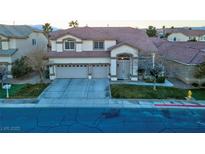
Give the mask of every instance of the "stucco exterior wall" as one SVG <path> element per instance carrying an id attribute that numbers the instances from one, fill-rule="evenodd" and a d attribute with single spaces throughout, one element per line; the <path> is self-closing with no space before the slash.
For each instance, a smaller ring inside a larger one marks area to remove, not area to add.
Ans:
<path id="1" fill-rule="evenodd" d="M 111 51 L 111 57 L 117 57 L 117 55 L 122 54 L 132 54 L 134 58 L 135 57 L 138 57 L 138 50 L 134 48 L 127 45 L 122 45 L 122 46 L 115 48 Z"/>
<path id="2" fill-rule="evenodd" d="M 117 59 L 118 55 L 123 54 L 129 54 L 131 55 L 130 64 L 131 64 L 130 67 L 130 75 L 131 73 L 130 79 L 134 81 L 137 81 L 138 79 L 138 59 L 137 61 L 138 54 L 138 50 L 130 46 L 126 45 L 121 45 L 123 46 L 120 46 L 116 48 L 114 48 L 111 52 L 111 63 L 110 67 L 111 79 L 112 81 L 116 81 L 117 79 Z"/>
<path id="3" fill-rule="evenodd" d="M 106 50 L 111 47 L 115 45 L 116 45 L 116 40 L 105 40 L 104 44 L 105 50 Z"/>
<path id="4" fill-rule="evenodd" d="M 199 37 L 199 41 L 205 41 L 205 35 L 203 35 Z"/>
<path id="5" fill-rule="evenodd" d="M 51 43 L 51 50 L 53 51 L 57 51 L 57 46 L 56 41 L 52 40 Z"/>
<path id="6" fill-rule="evenodd" d="M 9 42 L 7 41 L 2 41 L 2 49 L 4 50 L 8 50 L 9 48 Z"/>
<path id="7" fill-rule="evenodd" d="M 165 63 L 165 67 L 166 73 L 168 77 L 172 77 L 177 78 L 187 84 L 197 83 L 204 82 L 205 82 L 205 79 L 200 80 L 194 77 L 195 72 L 197 68 L 197 65 L 189 65 L 183 64 L 173 61 L 166 60 Z"/>
<path id="8" fill-rule="evenodd" d="M 49 61 L 49 63 L 60 64 L 74 63 L 75 65 L 75 63 L 80 64 L 80 63 L 84 64 L 95 63 L 110 63 L 110 58 L 50 58 Z"/>
<path id="9" fill-rule="evenodd" d="M 174 41 L 174 38 L 176 38 L 176 41 L 180 41 L 184 42 L 189 40 L 189 37 L 181 33 L 173 33 L 169 35 L 167 39 L 169 40 L 167 41 Z"/>
<path id="10" fill-rule="evenodd" d="M 12 61 L 15 61 L 16 59 L 22 57 L 20 56 L 25 56 L 29 54 L 29 52 L 37 51 L 38 50 L 42 50 L 43 52 L 47 51 L 47 47 L 48 41 L 44 34 L 42 33 L 34 32 L 29 35 L 29 38 L 25 39 L 15 39 L 16 47 L 18 50 L 12 57 Z M 35 39 L 36 41 L 36 45 L 32 45 L 32 39 Z"/>
<path id="11" fill-rule="evenodd" d="M 11 64 L 12 62 L 12 61 L 11 57 L 0 57 L 0 62 L 3 63 L 7 63 Z"/>
<path id="12" fill-rule="evenodd" d="M 91 40 L 83 40 L 82 47 L 82 51 L 92 51 L 93 49 L 93 41 Z"/>
<path id="13" fill-rule="evenodd" d="M 82 40 L 81 39 L 71 35 L 66 35 L 62 37 L 61 37 L 56 40 L 58 42 L 63 42 L 64 40 L 69 38 L 72 39 L 76 40 L 77 42 L 81 42 Z"/>
<path id="14" fill-rule="evenodd" d="M 93 51 L 93 45 L 94 41 L 92 40 L 81 40 L 81 39 L 71 35 L 66 35 L 56 40 L 52 40 L 51 43 L 51 50 L 54 51 L 60 52 L 64 51 L 64 40 L 69 39 L 74 39 L 76 41 L 76 45 L 75 49 L 77 52 L 86 51 Z M 111 47 L 115 45 L 116 45 L 116 40 L 101 40 L 104 41 L 104 50 L 106 50 Z M 100 49 L 99 51 L 101 51 Z"/>
<path id="15" fill-rule="evenodd" d="M 9 49 L 16 49 L 16 39 L 9 39 Z"/>

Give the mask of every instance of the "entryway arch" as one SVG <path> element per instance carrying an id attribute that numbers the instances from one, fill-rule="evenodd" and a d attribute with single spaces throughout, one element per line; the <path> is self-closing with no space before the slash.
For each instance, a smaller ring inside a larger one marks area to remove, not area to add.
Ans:
<path id="1" fill-rule="evenodd" d="M 125 53 L 123 54 L 118 54 L 117 57 L 117 78 L 120 80 L 126 80 L 130 79 L 131 75 L 132 58 L 132 55 L 130 54 Z"/>

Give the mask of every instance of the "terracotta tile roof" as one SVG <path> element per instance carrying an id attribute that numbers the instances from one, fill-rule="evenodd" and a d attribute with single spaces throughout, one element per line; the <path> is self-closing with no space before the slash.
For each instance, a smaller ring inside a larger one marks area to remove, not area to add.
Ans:
<path id="1" fill-rule="evenodd" d="M 153 43 L 149 39 L 145 32 L 136 28 L 126 27 L 78 27 L 76 28 L 71 28 L 50 33 L 50 38 L 51 40 L 55 40 L 59 38 L 68 34 L 75 36 L 84 40 L 117 40 L 117 43 L 126 43 L 139 49 L 145 52 L 153 52 L 157 51 L 157 49 Z"/>
<path id="2" fill-rule="evenodd" d="M 91 57 L 89 58 L 97 57 L 95 58 L 100 57 L 110 57 L 110 51 L 84 51 L 80 52 L 72 51 L 67 51 L 59 52 L 51 51 L 49 52 L 48 53 L 48 57 L 51 58 L 88 58 Z"/>
<path id="3" fill-rule="evenodd" d="M 200 36 L 205 35 L 205 30 L 192 30 L 185 28 L 175 28 L 173 29 L 165 29 L 165 33 L 171 33 L 169 34 L 174 33 L 181 33 L 187 36 Z"/>
<path id="4" fill-rule="evenodd" d="M 172 60 L 180 62 L 187 64 L 200 64 L 205 62 L 205 42 L 170 42 L 159 39 L 158 41 L 153 39 L 154 44 L 157 46 L 159 54 L 166 58 L 167 59 Z"/>

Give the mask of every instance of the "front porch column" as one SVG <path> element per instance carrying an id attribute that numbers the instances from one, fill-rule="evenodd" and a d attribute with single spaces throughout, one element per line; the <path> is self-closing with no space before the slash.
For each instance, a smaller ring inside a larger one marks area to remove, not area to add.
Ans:
<path id="1" fill-rule="evenodd" d="M 138 81 L 138 57 L 133 57 L 132 66 L 132 71 L 131 80 L 134 81 Z"/>
<path id="2" fill-rule="evenodd" d="M 49 68 L 49 74 L 50 80 L 54 80 L 56 77 L 56 66 L 54 65 L 50 65 Z"/>
<path id="3" fill-rule="evenodd" d="M 112 81 L 116 81 L 117 79 L 117 62 L 116 58 L 111 58 L 110 72 L 111 78 Z"/>

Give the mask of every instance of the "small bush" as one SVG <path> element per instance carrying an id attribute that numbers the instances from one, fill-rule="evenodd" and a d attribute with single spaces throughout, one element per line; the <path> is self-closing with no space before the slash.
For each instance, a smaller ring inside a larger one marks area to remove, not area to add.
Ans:
<path id="1" fill-rule="evenodd" d="M 165 83 L 165 77 L 158 77 L 156 82 L 159 83 Z"/>
<path id="2" fill-rule="evenodd" d="M 44 75 L 46 79 L 49 79 L 49 70 L 48 69 L 44 71 Z"/>
<path id="3" fill-rule="evenodd" d="M 28 62 L 28 58 L 25 56 L 21 58 L 16 60 L 12 66 L 12 70 L 11 71 L 14 78 L 18 78 L 23 76 L 31 72 L 32 71 L 32 67 L 30 66 L 29 66 Z"/>
<path id="4" fill-rule="evenodd" d="M 205 87 L 205 83 L 202 83 L 201 86 L 204 87 Z"/>
<path id="5" fill-rule="evenodd" d="M 199 87 L 199 84 L 197 83 L 192 83 L 192 86 L 195 87 Z"/>
<path id="6" fill-rule="evenodd" d="M 154 78 L 151 76 L 147 77 L 144 79 L 145 82 L 150 83 L 154 83 Z M 163 76 L 161 76 L 157 78 L 156 83 L 165 83 L 165 77 Z"/>

